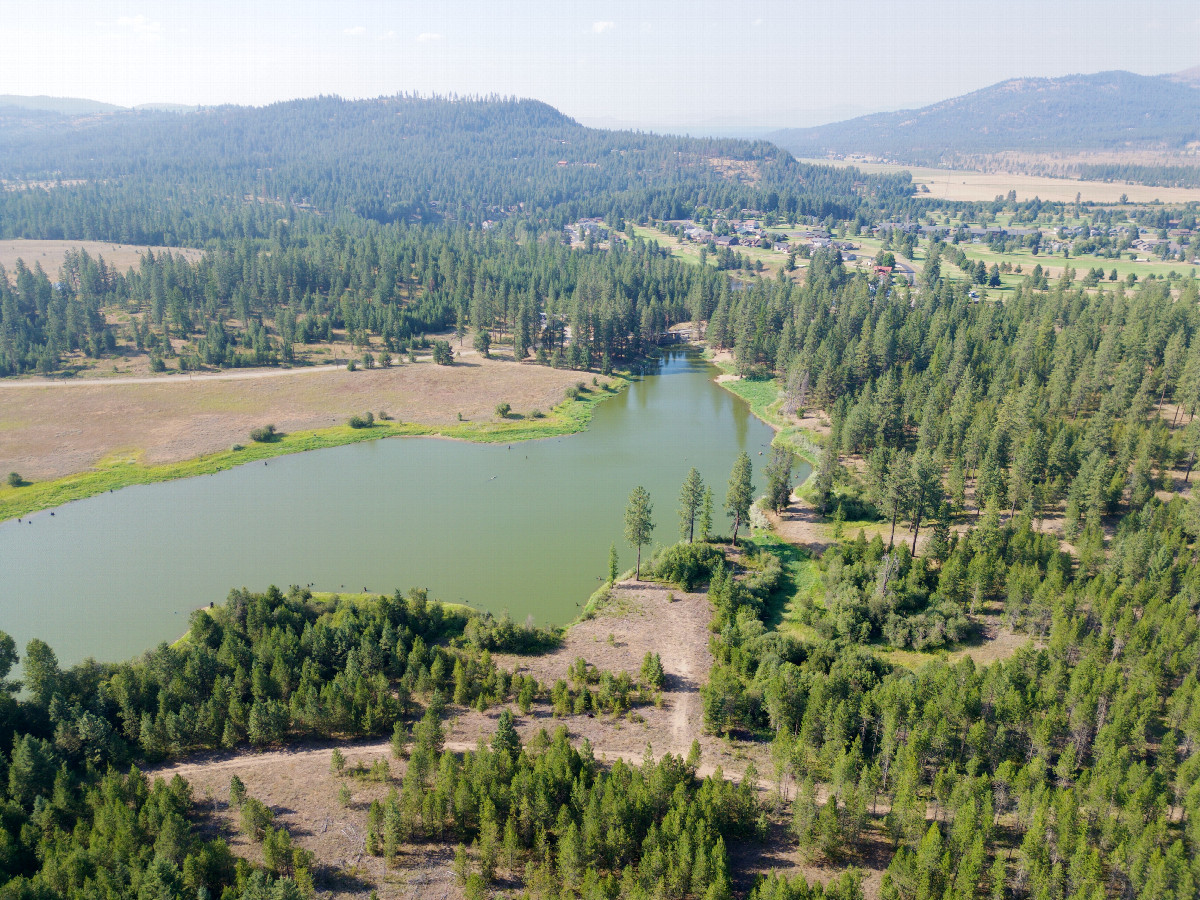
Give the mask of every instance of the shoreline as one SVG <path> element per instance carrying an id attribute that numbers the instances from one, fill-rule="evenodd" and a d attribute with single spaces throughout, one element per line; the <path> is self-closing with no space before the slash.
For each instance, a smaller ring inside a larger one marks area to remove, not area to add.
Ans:
<path id="1" fill-rule="evenodd" d="M 143 466 L 133 455 L 118 459 L 112 463 L 46 481 L 29 483 L 19 487 L 0 486 L 0 524 L 129 486 L 156 483 L 212 474 L 246 464 L 285 455 L 395 437 L 431 437 L 480 443 L 520 442 L 576 434 L 588 429 L 596 405 L 620 394 L 630 384 L 630 376 L 614 373 L 609 379 L 612 390 L 590 389 L 576 400 L 564 400 L 541 419 L 523 419 L 444 426 L 378 421 L 369 428 L 354 429 L 347 425 L 293 432 L 267 443 L 247 443 L 239 450 L 229 449 L 171 463 Z"/>
<path id="2" fill-rule="evenodd" d="M 771 445 L 778 444 L 790 450 L 810 466 L 810 473 L 807 479 L 793 489 L 798 491 L 812 478 L 818 465 L 821 443 L 819 435 L 802 425 L 791 425 L 784 423 L 771 413 L 771 407 L 778 403 L 778 397 L 767 403 L 756 402 L 749 391 L 738 391 L 735 386 L 741 384 L 771 384 L 778 388 L 778 381 L 774 378 L 767 380 L 748 380 L 733 374 L 729 365 L 713 358 L 710 350 L 705 350 L 705 359 L 724 373 L 713 380 L 718 386 L 747 403 L 752 414 L 776 433 Z"/>

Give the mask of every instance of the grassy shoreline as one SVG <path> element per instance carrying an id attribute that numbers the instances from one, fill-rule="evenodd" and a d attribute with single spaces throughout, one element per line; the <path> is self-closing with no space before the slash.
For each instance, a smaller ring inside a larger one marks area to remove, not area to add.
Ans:
<path id="1" fill-rule="evenodd" d="M 137 484 L 149 484 L 215 473 L 238 466 L 284 455 L 392 437 L 409 436 L 437 437 L 481 443 L 517 442 L 574 434 L 587 429 L 597 404 L 620 393 L 629 383 L 628 379 L 615 375 L 609 377 L 610 391 L 590 387 L 575 400 L 564 400 L 542 419 L 512 419 L 482 423 L 473 422 L 443 426 L 377 421 L 372 427 L 356 429 L 346 425 L 286 434 L 269 443 L 248 442 L 241 450 L 227 450 L 177 462 L 146 466 L 124 453 L 107 458 L 92 469 L 48 481 L 31 483 L 18 487 L 0 486 L 0 522 Z"/>
<path id="2" fill-rule="evenodd" d="M 814 472 L 819 462 L 821 443 L 820 437 L 802 426 L 787 423 L 780 414 L 781 401 L 778 380 L 774 378 L 748 379 L 741 378 L 734 380 L 715 381 L 720 387 L 746 401 L 754 415 L 774 430 L 775 436 L 771 444 L 783 446 L 808 463 Z M 706 352 L 706 358 L 725 374 L 734 374 L 734 366 L 715 360 Z"/>

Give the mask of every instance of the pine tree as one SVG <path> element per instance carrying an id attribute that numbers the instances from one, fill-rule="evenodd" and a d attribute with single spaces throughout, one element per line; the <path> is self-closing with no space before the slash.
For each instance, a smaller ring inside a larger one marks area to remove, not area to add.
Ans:
<path id="1" fill-rule="evenodd" d="M 711 488 L 706 487 L 702 499 L 700 513 L 700 535 L 702 541 L 708 541 L 713 522 L 714 497 Z"/>
<path id="2" fill-rule="evenodd" d="M 686 539 L 689 543 L 693 542 L 695 527 L 695 521 L 703 501 L 705 488 L 699 472 L 694 467 L 689 470 L 681 489 L 679 514 L 681 539 Z"/>
<path id="3" fill-rule="evenodd" d="M 753 496 L 752 491 L 752 467 L 749 455 L 743 450 L 735 462 L 730 476 L 724 510 L 735 520 L 730 546 L 735 546 L 741 523 L 748 519 Z"/>
<path id="4" fill-rule="evenodd" d="M 629 543 L 637 548 L 637 563 L 635 571 L 635 580 L 640 580 L 640 561 L 642 547 L 649 542 L 654 526 L 652 519 L 652 507 L 649 494 L 640 484 L 631 492 L 625 513 L 625 537 Z"/>

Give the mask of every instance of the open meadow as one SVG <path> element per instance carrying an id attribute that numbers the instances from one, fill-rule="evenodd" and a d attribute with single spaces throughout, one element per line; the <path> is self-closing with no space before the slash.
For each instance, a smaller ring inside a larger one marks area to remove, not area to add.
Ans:
<path id="1" fill-rule="evenodd" d="M 17 261 L 22 260 L 31 271 L 38 263 L 53 280 L 70 250 L 83 250 L 93 257 L 102 257 L 107 266 L 123 272 L 132 267 L 137 267 L 141 258 L 148 251 L 158 254 L 168 252 L 182 255 L 191 261 L 198 260 L 204 252 L 194 248 L 164 247 L 96 241 L 11 239 L 0 241 L 0 263 L 12 278 Z"/>
<path id="2" fill-rule="evenodd" d="M 0 381 L 0 468 L 37 480 L 55 478 L 88 469 L 115 455 L 152 465 L 180 461 L 227 449 L 236 442 L 249 443 L 249 431 L 269 423 L 286 433 L 343 425 L 351 415 L 386 412 L 396 421 L 437 427 L 495 421 L 496 404 L 508 402 L 515 413 L 549 412 L 580 377 L 577 372 L 465 354 L 453 367 L 439 366 L 425 359 L 404 365 L 351 372 L 343 367 L 243 372 L 121 381 Z"/>
<path id="3" fill-rule="evenodd" d="M 841 167 L 855 167 L 868 174 L 894 174 L 907 171 L 911 173 L 918 196 L 947 201 L 991 201 L 997 196 L 1016 191 L 1018 201 L 1025 201 L 1037 197 L 1044 201 L 1073 202 L 1078 194 L 1082 202 L 1117 204 L 1123 195 L 1132 203 L 1183 203 L 1200 201 L 1200 189 L 1149 186 L 1122 182 L 1102 182 L 998 172 L 983 172 L 866 162 L 854 160 L 809 159 L 804 162 Z M 923 185 L 928 188 L 928 193 L 919 189 Z"/>

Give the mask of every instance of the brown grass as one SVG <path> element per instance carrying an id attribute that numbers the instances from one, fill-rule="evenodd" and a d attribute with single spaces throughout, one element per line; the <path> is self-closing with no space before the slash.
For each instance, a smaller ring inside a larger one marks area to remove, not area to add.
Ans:
<path id="1" fill-rule="evenodd" d="M 1101 182 L 999 172 L 984 172 L 865 162 L 853 160 L 808 160 L 819 164 L 839 166 L 854 166 L 868 173 L 896 173 L 906 171 L 912 173 L 914 186 L 926 185 L 930 191 L 919 196 L 951 201 L 991 201 L 998 195 L 1006 195 L 1014 189 L 1020 202 L 1036 197 L 1046 201 L 1073 202 L 1079 193 L 1083 202 L 1116 203 L 1122 194 L 1126 194 L 1129 202 L 1142 203 L 1158 200 L 1179 203 L 1200 201 L 1200 189 L 1159 187 L 1117 182 Z"/>
<path id="2" fill-rule="evenodd" d="M 165 247 L 149 247 L 145 245 L 121 244 L 97 241 L 15 240 L 0 241 L 0 262 L 11 278 L 18 259 L 23 259 L 28 268 L 32 269 L 39 263 L 49 277 L 54 280 L 65 258 L 67 251 L 73 249 L 83 249 L 93 257 L 102 256 L 106 264 L 123 272 L 129 268 L 138 266 L 141 258 L 148 249 L 156 254 L 169 252 L 183 255 L 194 262 L 202 256 L 203 251 L 191 248 Z"/>
<path id="3" fill-rule="evenodd" d="M 426 359 L 386 369 L 348 371 L 342 368 L 249 371 L 168 379 L 134 379 L 125 383 L 67 382 L 34 385 L 29 382 L 0 381 L 0 468 L 42 481 L 85 470 L 116 453 L 137 457 L 146 464 L 180 461 L 246 443 L 249 430 L 271 422 L 286 433 L 344 424 L 351 414 L 386 411 L 398 420 L 438 426 L 454 424 L 460 411 L 466 421 L 492 420 L 497 403 L 509 402 L 516 413 L 545 412 L 563 399 L 566 388 L 578 381 L 581 373 L 479 357 L 467 352 L 453 367 L 436 366 Z"/>

